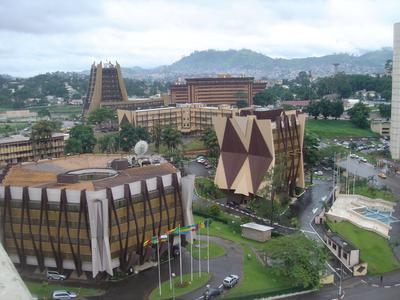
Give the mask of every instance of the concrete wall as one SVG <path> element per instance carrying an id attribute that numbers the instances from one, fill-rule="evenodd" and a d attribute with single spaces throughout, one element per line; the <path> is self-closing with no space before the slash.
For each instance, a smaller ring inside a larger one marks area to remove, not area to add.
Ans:
<path id="1" fill-rule="evenodd" d="M 242 227 L 242 236 L 249 239 L 254 240 L 261 242 L 264 242 L 270 239 L 271 237 L 271 230 L 267 231 L 260 231 L 249 228 Z"/>

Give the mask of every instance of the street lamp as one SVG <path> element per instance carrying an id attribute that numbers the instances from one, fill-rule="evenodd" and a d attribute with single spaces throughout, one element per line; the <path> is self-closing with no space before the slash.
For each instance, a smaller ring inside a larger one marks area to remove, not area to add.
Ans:
<path id="1" fill-rule="evenodd" d="M 172 290 L 172 296 L 173 300 L 175 300 L 175 292 L 174 288 L 175 284 L 174 283 L 174 279 L 176 275 L 177 274 L 173 273 L 171 275 L 173 279 Z"/>
<path id="2" fill-rule="evenodd" d="M 340 263 L 341 268 L 340 269 L 339 284 L 339 295 L 338 295 L 339 297 L 339 299 L 342 293 L 342 281 L 343 269 L 343 265 L 344 264 Z M 336 269 L 339 270 L 339 268 Z"/>

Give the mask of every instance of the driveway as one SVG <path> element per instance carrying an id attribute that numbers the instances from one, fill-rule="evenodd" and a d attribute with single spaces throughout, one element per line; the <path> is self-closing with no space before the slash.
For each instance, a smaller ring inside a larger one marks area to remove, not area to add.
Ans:
<path id="1" fill-rule="evenodd" d="M 104 295 L 95 297 L 91 297 L 91 299 L 106 300 L 112 299 L 119 300 L 142 300 L 147 298 L 152 290 L 158 286 L 158 269 L 155 267 L 142 272 L 135 276 L 122 281 L 109 284 L 109 287 Z M 215 237 L 210 237 L 210 241 L 214 241 L 224 247 L 226 251 L 225 255 L 214 259 L 210 259 L 210 271 L 213 275 L 209 284 L 213 287 L 217 287 L 221 284 L 224 277 L 229 274 L 236 274 L 243 277 L 243 251 L 241 247 L 230 241 Z M 182 262 L 183 273 L 190 273 L 190 254 L 182 247 Z M 181 297 L 176 297 L 176 299 L 191 300 L 199 298 L 205 290 L 204 287 Z M 161 267 L 161 276 L 163 282 L 169 279 L 168 268 L 168 264 L 164 263 Z M 179 276 L 179 259 L 171 261 L 171 271 Z M 207 260 L 201 260 L 201 268 L 202 272 L 207 272 Z M 193 259 L 193 272 L 198 272 L 198 260 Z"/>

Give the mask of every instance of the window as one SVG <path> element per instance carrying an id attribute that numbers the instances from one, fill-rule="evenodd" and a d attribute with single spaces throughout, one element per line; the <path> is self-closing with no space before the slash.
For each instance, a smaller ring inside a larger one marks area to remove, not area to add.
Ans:
<path id="1" fill-rule="evenodd" d="M 333 249 L 336 250 L 337 249 L 336 244 L 333 244 Z"/>
<path id="2" fill-rule="evenodd" d="M 343 253 L 343 258 L 347 260 L 347 253 Z"/>

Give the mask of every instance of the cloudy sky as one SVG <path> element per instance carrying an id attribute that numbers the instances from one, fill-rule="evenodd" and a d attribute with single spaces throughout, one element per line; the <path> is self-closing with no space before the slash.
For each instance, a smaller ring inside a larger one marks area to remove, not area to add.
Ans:
<path id="1" fill-rule="evenodd" d="M 150 67 L 171 63 L 196 50 L 215 49 L 237 49 L 248 48 L 273 57 L 296 57 L 319 56 L 336 52 L 346 52 L 356 54 L 392 45 L 392 31 L 393 23 L 400 21 L 400 0 L 380 0 L 375 1 L 363 0 L 334 0 L 330 1 L 308 0 L 164 0 L 147 1 L 119 0 L 0 0 L 0 75 L 5 73 L 20 76 L 26 76 L 51 71 L 78 71 L 89 68 L 93 60 L 118 60 L 123 67 L 135 66 Z"/>

